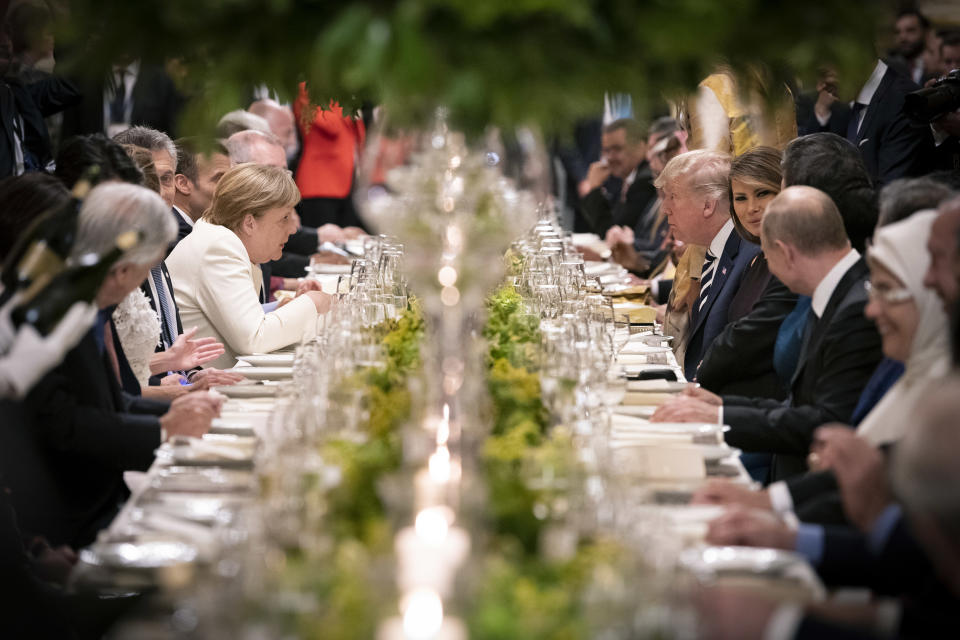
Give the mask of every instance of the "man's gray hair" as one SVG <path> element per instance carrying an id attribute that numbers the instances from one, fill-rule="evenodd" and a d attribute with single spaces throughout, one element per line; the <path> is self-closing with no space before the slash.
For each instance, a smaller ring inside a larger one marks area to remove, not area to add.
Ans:
<path id="1" fill-rule="evenodd" d="M 676 156 L 669 161 L 653 184 L 661 189 L 682 179 L 685 187 L 719 202 L 728 200 L 729 173 L 732 159 L 728 154 L 707 150 L 694 150 Z M 730 207 L 724 207 L 725 212 Z"/>
<path id="2" fill-rule="evenodd" d="M 258 162 L 256 152 L 258 148 L 269 146 L 276 146 L 283 150 L 283 144 L 275 135 L 256 130 L 246 130 L 235 133 L 228 138 L 225 143 L 231 162 L 235 165 L 250 162 Z"/>
<path id="3" fill-rule="evenodd" d="M 940 204 L 956 194 L 946 184 L 925 176 L 914 178 L 902 178 L 894 180 L 882 188 L 880 196 L 878 226 L 884 226 L 907 218 L 917 211 L 928 209 L 936 209 Z"/>
<path id="4" fill-rule="evenodd" d="M 133 126 L 119 133 L 113 137 L 113 141 L 122 145 L 127 144 L 142 147 L 150 151 L 167 151 L 170 155 L 173 162 L 175 163 L 177 158 L 176 146 L 170 137 L 164 132 L 144 126 Z"/>
<path id="5" fill-rule="evenodd" d="M 177 228 L 170 209 L 158 194 L 144 187 L 125 183 L 109 182 L 97 186 L 87 195 L 80 209 L 77 240 L 70 254 L 73 259 L 92 252 L 101 255 L 111 250 L 120 234 L 131 231 L 139 232 L 142 236 L 139 244 L 124 255 L 119 262 L 143 265 L 153 262 L 176 237 Z"/>
<path id="6" fill-rule="evenodd" d="M 255 114 L 245 110 L 239 109 L 226 113 L 219 121 L 216 130 L 218 138 L 224 139 L 229 137 L 238 132 L 249 130 L 255 130 L 270 134 L 271 130 L 268 122 L 263 116 Z"/>
<path id="7" fill-rule="evenodd" d="M 762 243 L 769 244 L 778 240 L 794 247 L 802 254 L 808 256 L 816 256 L 828 251 L 849 248 L 850 244 L 844 228 L 843 220 L 835 204 L 827 194 L 815 188 L 807 186 L 793 186 L 785 189 L 770 202 L 764 213 L 761 230 Z"/>
<path id="8" fill-rule="evenodd" d="M 931 390 L 918 406 L 917 422 L 897 445 L 894 451 L 891 474 L 894 491 L 909 511 L 933 519 L 945 535 L 956 541 L 960 539 L 960 480 L 960 466 L 956 463 L 960 455 L 960 427 L 957 422 L 957 416 L 960 411 L 960 378 L 953 374 Z"/>

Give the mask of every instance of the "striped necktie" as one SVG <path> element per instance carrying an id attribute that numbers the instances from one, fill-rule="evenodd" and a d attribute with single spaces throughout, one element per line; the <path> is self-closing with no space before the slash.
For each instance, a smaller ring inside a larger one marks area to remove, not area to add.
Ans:
<path id="1" fill-rule="evenodd" d="M 156 265 L 150 271 L 156 290 L 161 319 L 162 338 L 164 343 L 164 349 L 168 349 L 172 345 L 176 338 L 177 334 L 175 322 L 172 310 L 168 301 L 164 279 L 160 265 Z"/>
<path id="2" fill-rule="evenodd" d="M 709 297 L 709 291 L 715 275 L 717 262 L 716 257 L 708 251 L 706 254 L 700 280 L 700 290 L 696 309 L 698 314 L 701 312 Z"/>

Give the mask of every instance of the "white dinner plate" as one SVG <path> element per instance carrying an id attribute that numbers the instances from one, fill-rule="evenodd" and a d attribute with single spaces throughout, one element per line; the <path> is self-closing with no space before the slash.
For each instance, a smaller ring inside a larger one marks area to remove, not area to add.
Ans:
<path id="1" fill-rule="evenodd" d="M 253 366 L 233 369 L 248 378 L 254 380 L 285 380 L 293 377 L 293 367 L 269 366 Z"/>
<path id="2" fill-rule="evenodd" d="M 280 354 L 261 354 L 241 355 L 237 356 L 238 360 L 245 362 L 255 367 L 279 367 L 292 366 L 295 356 L 291 353 L 282 353 Z M 238 373 L 246 374 L 243 370 Z"/>
<path id="3" fill-rule="evenodd" d="M 258 398 L 271 397 L 276 395 L 280 385 L 272 384 L 239 384 L 228 386 L 218 386 L 214 388 L 217 392 L 231 398 Z"/>
<path id="4" fill-rule="evenodd" d="M 306 267 L 305 270 L 316 274 L 326 274 L 349 275 L 352 268 L 350 264 L 321 264 L 323 263 L 311 265 Z"/>

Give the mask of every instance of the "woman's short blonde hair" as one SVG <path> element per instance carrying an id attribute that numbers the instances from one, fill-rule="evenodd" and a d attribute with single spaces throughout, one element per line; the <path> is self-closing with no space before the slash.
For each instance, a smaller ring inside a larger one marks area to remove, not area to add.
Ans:
<path id="1" fill-rule="evenodd" d="M 279 167 L 250 163 L 244 163 L 234 167 L 224 174 L 218 183 L 210 206 L 203 216 L 207 222 L 224 226 L 234 231 L 240 228 L 243 221 L 248 214 L 257 219 L 270 209 L 295 206 L 300 200 L 300 194 L 289 170 Z"/>

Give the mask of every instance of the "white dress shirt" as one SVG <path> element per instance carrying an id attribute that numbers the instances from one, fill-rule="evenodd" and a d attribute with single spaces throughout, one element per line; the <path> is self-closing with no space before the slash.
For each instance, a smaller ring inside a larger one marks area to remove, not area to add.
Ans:
<path id="1" fill-rule="evenodd" d="M 224 344 L 225 353 L 209 365 L 218 368 L 230 368 L 236 364 L 236 355 L 271 352 L 299 341 L 306 335 L 313 336 L 316 330 L 317 310 L 309 296 L 301 296 L 270 313 L 265 313 L 259 301 L 259 292 L 262 285 L 262 272 L 260 266 L 251 262 L 245 247 L 238 236 L 228 228 L 199 219 L 195 224 L 192 232 L 178 243 L 166 260 L 174 287 L 174 295 L 179 306 L 182 323 L 186 327 L 198 326 L 197 337 L 213 337 Z"/>
<path id="2" fill-rule="evenodd" d="M 851 249 L 827 274 L 820 282 L 815 289 L 812 298 L 811 307 L 818 319 L 822 317 L 824 311 L 833 293 L 840 281 L 847 272 L 860 258 L 859 252 L 855 249 Z"/>
<path id="3" fill-rule="evenodd" d="M 712 240 L 709 246 L 709 253 L 713 255 L 715 258 L 719 258 L 723 251 L 731 233 L 734 231 L 734 224 L 730 218 L 717 233 Z"/>
<path id="4" fill-rule="evenodd" d="M 878 60 L 877 64 L 872 73 L 858 95 L 856 102 L 865 106 L 858 115 L 857 128 L 858 133 L 863 122 L 870 103 L 879 86 L 888 67 L 882 60 Z"/>
<path id="5" fill-rule="evenodd" d="M 172 205 L 173 208 L 187 224 L 192 228 L 195 224 L 193 219 L 185 212 L 175 205 Z"/>

